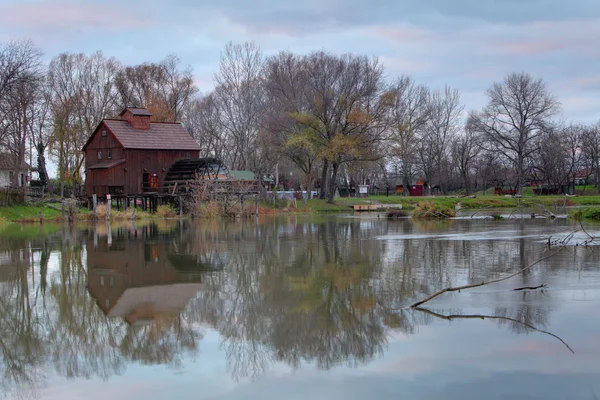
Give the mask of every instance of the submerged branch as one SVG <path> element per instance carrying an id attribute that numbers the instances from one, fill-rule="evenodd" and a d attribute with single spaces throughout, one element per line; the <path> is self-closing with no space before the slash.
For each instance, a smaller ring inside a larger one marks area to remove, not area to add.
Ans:
<path id="1" fill-rule="evenodd" d="M 545 283 L 540 284 L 542 285 L 536 286 L 531 286 L 521 287 L 513 289 L 515 291 L 530 290 L 534 290 L 547 287 Z"/>
<path id="2" fill-rule="evenodd" d="M 574 350 L 560 337 L 550 332 L 536 328 L 536 327 L 530 324 L 513 318 L 501 316 L 479 315 L 446 315 L 440 314 L 425 308 L 415 307 L 414 309 L 425 313 L 434 317 L 451 321 L 454 319 L 479 319 L 483 320 L 487 319 L 504 320 L 514 322 L 522 325 L 528 328 L 541 333 L 546 334 L 553 337 L 557 339 L 566 346 L 569 351 L 573 354 L 575 354 Z"/>
<path id="3" fill-rule="evenodd" d="M 472 284 L 455 287 L 447 287 L 440 290 L 432 294 L 421 300 L 414 303 L 409 307 L 415 308 L 423 304 L 444 293 L 458 291 L 466 289 L 478 287 L 486 285 L 503 281 L 511 278 L 518 275 L 541 262 L 552 257 L 558 253 L 562 248 L 558 249 L 560 250 L 555 251 L 549 255 L 540 259 L 513 273 L 507 276 L 487 281 L 483 281 L 475 284 Z"/>

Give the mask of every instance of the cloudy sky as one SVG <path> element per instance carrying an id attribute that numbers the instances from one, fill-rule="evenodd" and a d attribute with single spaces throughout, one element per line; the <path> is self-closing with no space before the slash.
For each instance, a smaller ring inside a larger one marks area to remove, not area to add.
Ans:
<path id="1" fill-rule="evenodd" d="M 192 66 L 199 86 L 203 92 L 211 90 L 221 51 L 227 42 L 255 41 L 267 55 L 282 50 L 304 53 L 320 49 L 338 53 L 350 52 L 378 56 L 384 63 L 390 78 L 407 72 L 419 82 L 438 88 L 446 84 L 460 89 L 466 108 L 480 108 L 485 102 L 485 89 L 509 72 L 525 71 L 545 79 L 551 90 L 562 102 L 565 121 L 595 122 L 600 119 L 600 0 L 307 0 L 302 1 L 272 0 L 165 0 L 0 0 L 0 41 L 23 38 L 32 38 L 49 58 L 62 52 L 92 52 L 99 49 L 127 64 L 161 60 L 169 53 L 176 53 L 184 64 Z"/>

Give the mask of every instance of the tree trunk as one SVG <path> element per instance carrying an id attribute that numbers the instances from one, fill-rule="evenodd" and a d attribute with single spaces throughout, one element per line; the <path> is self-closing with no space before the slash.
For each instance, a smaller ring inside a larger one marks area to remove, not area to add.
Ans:
<path id="1" fill-rule="evenodd" d="M 410 176 L 409 178 L 408 174 L 404 174 L 403 177 L 403 193 L 402 191 L 403 196 L 409 196 L 410 194 L 411 187 L 410 184 Z"/>
<path id="2" fill-rule="evenodd" d="M 35 147 L 38 152 L 38 171 L 39 179 L 44 190 L 47 185 L 48 181 L 48 177 L 45 158 L 44 154 L 45 148 L 45 146 L 38 144 L 39 145 Z"/>
<path id="3" fill-rule="evenodd" d="M 309 174 L 307 177 L 306 193 L 307 191 L 306 195 L 304 199 L 304 203 L 307 204 L 307 200 L 310 199 L 311 199 L 312 179 Z"/>
<path id="4" fill-rule="evenodd" d="M 327 176 L 329 164 L 327 160 L 324 160 L 322 172 L 321 177 L 321 181 L 319 197 L 321 199 L 325 199 L 327 190 Z"/>
<path id="5" fill-rule="evenodd" d="M 332 173 L 330 179 L 331 179 L 329 183 L 328 197 L 327 201 L 329 204 L 333 204 L 333 202 L 337 186 L 337 175 L 339 167 L 339 166 L 340 165 L 333 161 L 332 166 Z"/>
<path id="6" fill-rule="evenodd" d="M 465 189 L 466 196 L 471 194 L 471 185 L 470 178 L 468 172 L 464 174 L 463 177 Z"/>
<path id="7" fill-rule="evenodd" d="M 598 168 L 598 166 L 599 161 L 598 160 L 594 160 L 594 167 L 593 169 L 595 177 L 595 181 L 598 194 L 599 192 L 600 194 L 600 174 L 599 176 L 600 168 Z"/>
<path id="8" fill-rule="evenodd" d="M 517 161 L 517 181 L 515 189 L 515 194 L 518 196 L 522 196 L 523 176 L 524 175 L 523 166 L 524 162 L 522 154 L 518 154 Z"/>

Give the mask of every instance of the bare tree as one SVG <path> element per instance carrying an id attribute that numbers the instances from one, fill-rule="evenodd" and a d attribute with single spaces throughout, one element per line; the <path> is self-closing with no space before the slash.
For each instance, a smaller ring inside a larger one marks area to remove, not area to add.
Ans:
<path id="1" fill-rule="evenodd" d="M 526 161 L 537 149 L 536 140 L 544 131 L 548 131 L 551 126 L 551 119 L 559 112 L 560 105 L 556 98 L 549 93 L 545 82 L 541 79 L 534 79 L 529 73 L 511 73 L 500 83 L 494 83 L 487 91 L 489 102 L 482 112 L 472 114 L 473 128 L 485 135 L 488 149 L 493 149 L 501 153 L 513 163 L 516 171 L 516 195 L 522 195 L 522 187 L 526 178 Z"/>
<path id="2" fill-rule="evenodd" d="M 7 102 L 10 109 L 10 113 L 5 119 L 8 123 L 3 141 L 2 141 L 15 164 L 15 167 L 22 165 L 25 162 L 28 148 L 32 135 L 32 128 L 35 121 L 35 107 L 42 81 L 42 73 L 30 71 L 31 76 L 26 80 L 23 80 L 13 87 Z M 12 183 L 16 185 L 19 177 L 15 173 Z"/>
<path id="3" fill-rule="evenodd" d="M 460 102 L 460 96 L 458 90 L 446 86 L 443 91 L 438 91 L 431 93 L 429 101 L 429 117 L 426 125 L 424 134 L 421 138 L 421 146 L 425 148 L 425 151 L 419 151 L 421 158 L 421 164 L 428 181 L 435 175 L 437 183 L 444 194 L 447 192 L 447 183 L 449 180 L 450 164 L 449 157 L 450 144 L 459 129 L 460 119 L 462 115 L 463 107 Z"/>
<path id="4" fill-rule="evenodd" d="M 480 153 L 481 147 L 480 138 L 477 133 L 473 130 L 468 121 L 463 134 L 455 136 L 451 143 L 451 152 L 453 161 L 457 168 L 463 182 L 464 188 L 467 195 L 471 194 L 472 187 L 471 172 L 475 160 Z"/>
<path id="5" fill-rule="evenodd" d="M 418 138 L 424 129 L 429 119 L 429 102 L 428 104 L 429 91 L 426 86 L 416 84 L 411 78 L 405 75 L 397 79 L 392 86 L 392 91 L 395 95 L 395 101 L 391 111 L 391 134 L 390 138 L 391 150 L 390 152 L 393 160 L 397 160 L 404 187 L 408 189 L 403 192 L 407 195 L 411 184 L 412 180 L 416 173 L 417 158 L 416 149 Z"/>
<path id="6" fill-rule="evenodd" d="M 21 165 L 25 160 L 28 135 L 29 111 L 34 103 L 37 90 L 41 80 L 41 51 L 35 47 L 32 41 L 14 41 L 0 47 L 0 147 L 9 152 L 16 165 Z M 15 174 L 14 180 L 18 179 Z"/>
<path id="7" fill-rule="evenodd" d="M 263 167 L 260 163 L 260 150 L 257 142 L 261 123 L 261 116 L 264 108 L 265 100 L 263 80 L 263 73 L 264 57 L 259 47 L 251 42 L 247 42 L 242 45 L 229 42 L 221 56 L 219 73 L 215 77 L 216 87 L 214 93 L 214 98 L 221 115 L 221 126 L 223 134 L 227 136 L 234 148 L 234 153 L 232 159 L 228 160 L 232 169 L 252 169 L 256 172 Z"/>
<path id="8" fill-rule="evenodd" d="M 51 147 L 59 159 L 59 170 L 61 182 L 61 196 L 64 195 L 65 179 L 75 184 L 82 183 L 81 170 L 84 159 L 81 150 L 94 129 L 100 122 L 104 118 L 114 114 L 116 109 L 116 93 L 114 83 L 116 75 L 120 67 L 114 58 L 106 58 L 100 51 L 91 55 L 63 53 L 53 58 L 49 65 L 47 82 L 49 89 L 54 132 Z"/>
<path id="9" fill-rule="evenodd" d="M 533 155 L 533 172 L 537 180 L 553 186 L 558 190 L 562 190 L 563 185 L 575 186 L 575 182 L 577 175 L 582 169 L 584 165 L 584 154 L 582 150 L 583 128 L 582 126 L 572 124 L 570 125 L 550 130 L 539 137 L 539 150 Z"/>
<path id="10" fill-rule="evenodd" d="M 233 144 L 228 142 L 226 136 L 222 134 L 221 127 L 221 116 L 213 94 L 193 99 L 190 103 L 184 115 L 183 124 L 201 146 L 201 157 L 214 157 L 226 163 L 231 159 L 230 154 L 233 150 Z"/>
<path id="11" fill-rule="evenodd" d="M 145 63 L 120 69 L 115 79 L 115 83 L 119 98 L 119 104 L 122 109 L 127 106 L 146 107 L 152 114 L 152 120 L 162 122 L 175 122 L 182 119 L 184 110 L 197 91 L 193 81 L 192 72 L 190 68 L 179 70 L 180 59 L 174 55 L 169 55 L 161 63 Z"/>
<path id="12" fill-rule="evenodd" d="M 599 169 L 600 157 L 600 123 L 596 123 L 595 125 L 585 126 L 582 135 L 582 151 L 583 161 L 589 174 L 594 176 L 595 181 L 594 182 L 600 194 L 600 173 Z"/>

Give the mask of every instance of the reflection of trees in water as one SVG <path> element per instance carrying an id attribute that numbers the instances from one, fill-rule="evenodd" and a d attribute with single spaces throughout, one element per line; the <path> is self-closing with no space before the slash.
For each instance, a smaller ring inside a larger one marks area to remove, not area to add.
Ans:
<path id="1" fill-rule="evenodd" d="M 539 329 L 548 329 L 548 319 L 549 315 L 552 310 L 550 307 L 545 307 L 537 305 L 535 306 L 529 303 L 523 303 L 519 305 L 511 308 L 505 307 L 498 307 L 494 309 L 494 315 L 506 318 L 497 320 L 498 326 L 506 327 L 514 333 L 523 334 L 531 333 L 533 331 L 526 325 L 532 325 Z"/>
<path id="2" fill-rule="evenodd" d="M 315 363 L 319 368 L 327 369 L 340 364 L 355 365 L 368 362 L 383 352 L 386 341 L 386 324 L 410 333 L 414 331 L 413 321 L 404 313 L 395 313 L 390 306 L 399 302 L 400 296 L 410 296 L 406 285 L 402 291 L 393 283 L 402 283 L 401 279 L 383 279 L 399 272 L 381 267 L 384 243 L 365 239 L 379 232 L 364 232 L 369 229 L 381 229 L 381 224 L 370 222 L 367 226 L 349 220 L 345 222 L 328 221 L 318 224 L 279 225 L 274 224 L 258 225 L 237 234 L 229 234 L 230 244 L 225 249 L 227 264 L 223 273 L 213 274 L 204 281 L 205 289 L 190 309 L 198 309 L 206 322 L 211 323 L 222 335 L 230 372 L 237 379 L 247 377 L 256 378 L 267 370 L 274 361 L 282 361 L 295 369 L 305 362 Z M 193 239 L 206 243 L 213 237 L 200 230 Z"/>
<path id="3" fill-rule="evenodd" d="M 539 257 L 542 247 L 530 241 L 484 241 L 401 239 L 392 241 L 371 240 L 374 236 L 387 234 L 409 235 L 438 232 L 442 229 L 457 232 L 468 231 L 468 224 L 463 221 L 413 223 L 409 221 L 365 221 L 349 219 L 297 222 L 293 218 L 281 221 L 232 223 L 221 221 L 209 221 L 200 225 L 142 229 L 124 227 L 113 232 L 112 241 L 152 241 L 172 253 L 185 255 L 215 270 L 204 274 L 202 279 L 203 289 L 182 312 L 165 315 L 146 326 L 130 326 L 121 319 L 107 318 L 86 287 L 90 278 L 85 256 L 94 240 L 87 238 L 88 250 L 82 245 L 82 233 L 69 229 L 49 239 L 38 238 L 10 244 L 11 248 L 36 248 L 36 263 L 25 262 L 16 268 L 17 274 L 0 282 L 0 343 L 3 365 L 0 391 L 16 387 L 33 389 L 42 379 L 41 367 L 51 363 L 59 374 L 68 377 L 107 377 L 124 372 L 127 362 L 181 366 L 184 356 L 196 353 L 201 335 L 192 325 L 200 322 L 211 325 L 221 334 L 229 371 L 234 378 L 257 378 L 279 361 L 297 369 L 306 361 L 322 369 L 367 363 L 384 352 L 389 330 L 415 334 L 419 325 L 430 323 L 433 317 L 424 313 L 400 309 L 416 298 L 450 284 L 474 282 L 510 271 Z M 498 307 L 495 314 L 545 328 L 551 309 L 524 296 L 518 306 Z M 598 256 L 583 251 L 565 265 L 564 260 L 548 260 L 545 267 L 522 280 L 526 282 L 555 269 L 578 265 L 578 260 L 597 263 Z M 522 324 L 498 319 L 497 323 L 517 333 L 532 331 Z M 60 261 L 56 267 L 49 261 L 52 256 Z"/>
<path id="4" fill-rule="evenodd" d="M 349 221 L 298 225 L 295 230 L 286 225 L 284 232 L 278 231 L 277 225 L 258 225 L 228 237 L 234 242 L 221 247 L 227 258 L 225 272 L 205 281 L 206 287 L 194 307 L 201 310 L 205 321 L 212 324 L 222 335 L 231 373 L 236 378 L 255 377 L 265 371 L 275 361 L 282 361 L 295 368 L 303 362 L 312 362 L 324 369 L 344 363 L 351 365 L 367 362 L 384 351 L 387 329 L 397 329 L 408 334 L 415 333 L 418 326 L 430 322 L 433 316 L 409 310 L 394 311 L 422 294 L 429 294 L 443 286 L 497 277 L 529 263 L 542 255 L 544 247 L 524 239 L 499 241 L 429 240 L 400 239 L 394 242 L 363 240 L 387 232 L 393 234 L 437 233 L 438 223 L 413 225 L 409 222 L 381 222 L 367 226 Z M 551 308 L 531 303 L 524 297 L 522 305 L 497 310 L 498 323 L 519 334 L 533 331 L 527 325 L 546 327 Z M 192 240 L 203 240 L 205 247 L 214 238 L 201 232 Z M 456 221 L 450 224 L 456 232 L 465 231 L 466 222 Z M 558 263 L 550 259 L 546 264 L 550 270 Z"/>
<path id="5" fill-rule="evenodd" d="M 16 271 L 7 276 L 0 275 L 0 346 L 2 361 L 0 365 L 0 397 L 35 398 L 39 387 L 44 386 L 44 369 L 52 364 L 56 373 L 67 378 L 98 377 L 105 379 L 124 371 L 128 362 L 137 361 L 147 364 L 166 364 L 179 368 L 185 354 L 196 351 L 201 335 L 191 328 L 191 322 L 178 315 L 161 319 L 155 326 L 130 327 L 122 320 L 107 318 L 87 291 L 86 285 L 88 279 L 80 233 L 67 231 L 61 236 L 10 243 L 10 251 L 15 254 L 26 249 L 32 255 L 23 261 L 1 265 L 2 271 Z M 56 256 L 58 265 L 49 265 L 51 254 Z M 0 241 L 0 250 L 8 243 Z"/>

